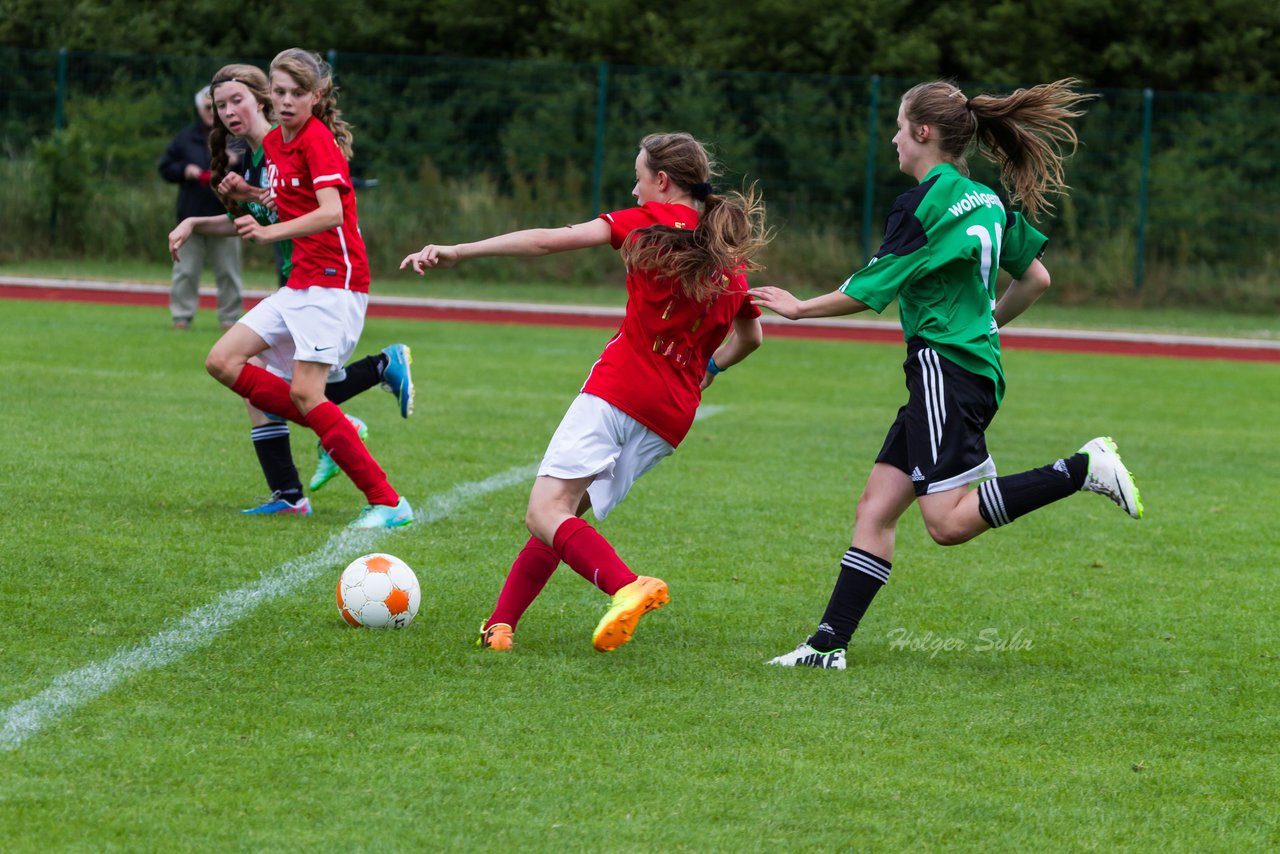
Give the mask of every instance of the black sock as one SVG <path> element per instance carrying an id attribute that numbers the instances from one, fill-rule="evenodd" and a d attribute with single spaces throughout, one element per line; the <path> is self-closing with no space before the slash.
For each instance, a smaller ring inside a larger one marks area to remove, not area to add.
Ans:
<path id="1" fill-rule="evenodd" d="M 999 527 L 1033 511 L 1076 492 L 1083 486 L 1088 470 L 1088 457 L 1081 452 L 1066 458 L 1060 459 L 1050 465 L 984 482 L 979 487 L 979 511 L 985 521 L 993 528 Z"/>
<path id="2" fill-rule="evenodd" d="M 385 353 L 374 356 L 370 356 L 346 366 L 346 376 L 343 380 L 327 383 L 325 390 L 325 397 L 332 402 L 340 405 L 346 401 L 381 382 L 383 369 L 388 361 Z"/>
<path id="3" fill-rule="evenodd" d="M 819 627 L 808 640 L 809 645 L 820 652 L 847 647 L 855 630 L 874 597 L 887 581 L 891 570 L 891 563 L 862 550 L 851 547 L 842 558 L 840 572 Z"/>
<path id="4" fill-rule="evenodd" d="M 302 487 L 299 476 L 291 454 L 290 435 L 287 423 L 270 423 L 251 430 L 254 448 L 264 475 L 272 493 L 293 503 L 302 497 Z"/>

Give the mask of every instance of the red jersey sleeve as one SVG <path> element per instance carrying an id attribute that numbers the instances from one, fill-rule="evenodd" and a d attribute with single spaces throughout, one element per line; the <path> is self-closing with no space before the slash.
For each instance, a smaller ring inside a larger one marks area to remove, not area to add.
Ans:
<path id="1" fill-rule="evenodd" d="M 635 230 L 658 224 L 659 220 L 652 212 L 642 207 L 634 207 L 614 212 L 602 214 L 598 217 L 609 223 L 611 230 L 610 241 L 614 250 L 620 249 L 630 234 Z"/>
<path id="2" fill-rule="evenodd" d="M 763 314 L 750 296 L 745 296 L 734 315 L 738 318 L 748 319 L 757 318 Z M 730 274 L 732 279 L 730 290 L 734 292 L 744 291 L 750 287 L 744 274 Z"/>
<path id="3" fill-rule="evenodd" d="M 323 123 L 317 120 L 309 125 L 303 144 L 305 151 L 305 161 L 311 169 L 312 191 L 327 187 L 334 187 L 344 194 L 352 190 L 348 163 L 331 132 Z"/>

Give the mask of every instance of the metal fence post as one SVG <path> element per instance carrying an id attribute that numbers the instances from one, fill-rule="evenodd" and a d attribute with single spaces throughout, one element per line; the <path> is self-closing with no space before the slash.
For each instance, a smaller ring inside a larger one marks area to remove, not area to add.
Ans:
<path id="1" fill-rule="evenodd" d="M 881 77 L 873 74 L 870 80 L 870 91 L 868 121 L 868 136 L 863 207 L 862 240 L 864 265 L 870 260 L 872 235 L 871 226 L 874 201 L 874 188 L 876 176 L 876 158 L 878 107 Z"/>
<path id="2" fill-rule="evenodd" d="M 57 85 L 55 107 L 55 130 L 62 130 L 65 125 L 65 100 L 68 52 L 66 47 L 61 47 L 58 52 L 57 65 Z"/>
<path id="3" fill-rule="evenodd" d="M 593 218 L 602 211 L 603 174 L 607 95 L 608 67 L 607 62 L 599 62 L 597 72 L 597 93 L 593 172 L 592 181 L 592 209 L 589 215 Z"/>
<path id="4" fill-rule="evenodd" d="M 1146 227 L 1148 204 L 1151 141 L 1153 110 L 1153 91 L 1150 87 L 1143 89 L 1143 107 L 1141 153 L 1135 273 L 1135 291 L 1140 292 L 1143 286 L 1145 253 Z"/>

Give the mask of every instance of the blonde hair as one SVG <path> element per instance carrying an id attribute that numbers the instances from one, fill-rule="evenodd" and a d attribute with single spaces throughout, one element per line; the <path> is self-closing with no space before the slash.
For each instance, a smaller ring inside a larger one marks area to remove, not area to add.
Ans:
<path id="1" fill-rule="evenodd" d="M 321 94 L 312 111 L 330 130 L 345 158 L 350 161 L 353 156 L 353 138 L 351 126 L 341 118 L 341 113 L 336 106 L 337 88 L 334 84 L 332 70 L 329 64 L 317 53 L 298 48 L 291 48 L 280 52 L 272 61 L 269 68 L 272 73 L 279 71 L 289 75 L 301 88 Z"/>
<path id="2" fill-rule="evenodd" d="M 744 194 L 735 192 L 715 193 L 708 184 L 719 171 L 718 164 L 709 156 L 705 145 L 687 133 L 657 133 L 646 136 L 639 144 L 653 173 L 665 172 L 674 184 L 702 201 L 703 211 L 697 226 L 693 230 L 657 225 L 640 230 L 621 247 L 622 258 L 629 268 L 653 270 L 680 282 L 683 293 L 695 302 L 705 302 L 724 290 L 728 272 L 744 273 L 763 268 L 753 258 L 772 238 L 765 225 L 764 205 L 754 185 Z"/>
<path id="3" fill-rule="evenodd" d="M 1047 195 L 1065 193 L 1069 188 L 1063 177 L 1063 159 L 1078 148 L 1078 136 L 1067 120 L 1084 115 L 1079 106 L 1098 96 L 1077 91 L 1080 80 L 1069 78 L 1016 91 L 1006 96 L 981 94 L 968 99 L 952 82 L 938 81 L 916 85 L 902 97 L 905 118 L 914 126 L 928 124 L 937 130 L 941 152 L 967 176 L 966 156 L 973 148 L 999 168 L 1001 181 L 1012 202 L 1019 203 L 1033 220 L 1054 207 Z"/>
<path id="4" fill-rule="evenodd" d="M 231 64 L 219 69 L 206 89 L 212 98 L 219 85 L 231 82 L 238 82 L 245 86 L 260 105 L 269 120 L 273 118 L 273 109 L 269 94 L 269 85 L 266 75 L 256 66 L 244 64 Z M 234 215 L 241 215 L 247 211 L 242 203 L 224 196 L 218 190 L 218 186 L 229 171 L 229 155 L 227 149 L 227 141 L 232 135 L 223 122 L 221 117 L 215 108 L 214 121 L 209 138 L 211 161 L 211 179 L 210 186 L 226 209 Z"/>

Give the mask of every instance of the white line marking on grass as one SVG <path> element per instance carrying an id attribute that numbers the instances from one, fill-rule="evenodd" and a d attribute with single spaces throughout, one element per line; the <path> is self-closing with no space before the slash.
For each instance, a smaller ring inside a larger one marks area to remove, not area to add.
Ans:
<path id="1" fill-rule="evenodd" d="M 345 529 L 335 534 L 315 552 L 292 560 L 264 573 L 256 583 L 225 593 L 212 602 L 188 612 L 171 627 L 102 660 L 55 677 L 50 687 L 26 700 L 15 703 L 0 714 L 0 751 L 13 751 L 50 724 L 79 707 L 103 695 L 130 677 L 167 665 L 208 644 L 242 618 L 269 601 L 285 596 L 356 554 L 368 553 L 386 531 Z M 462 484 L 434 499 L 418 515 L 418 525 L 442 520 L 479 498 L 512 485 L 530 480 L 536 473 L 536 466 L 524 465 L 492 476 L 484 480 Z"/>
<path id="2" fill-rule="evenodd" d="M 694 420 L 697 421 L 712 417 L 728 409 L 727 405 L 704 404 L 699 406 L 696 412 Z"/>

